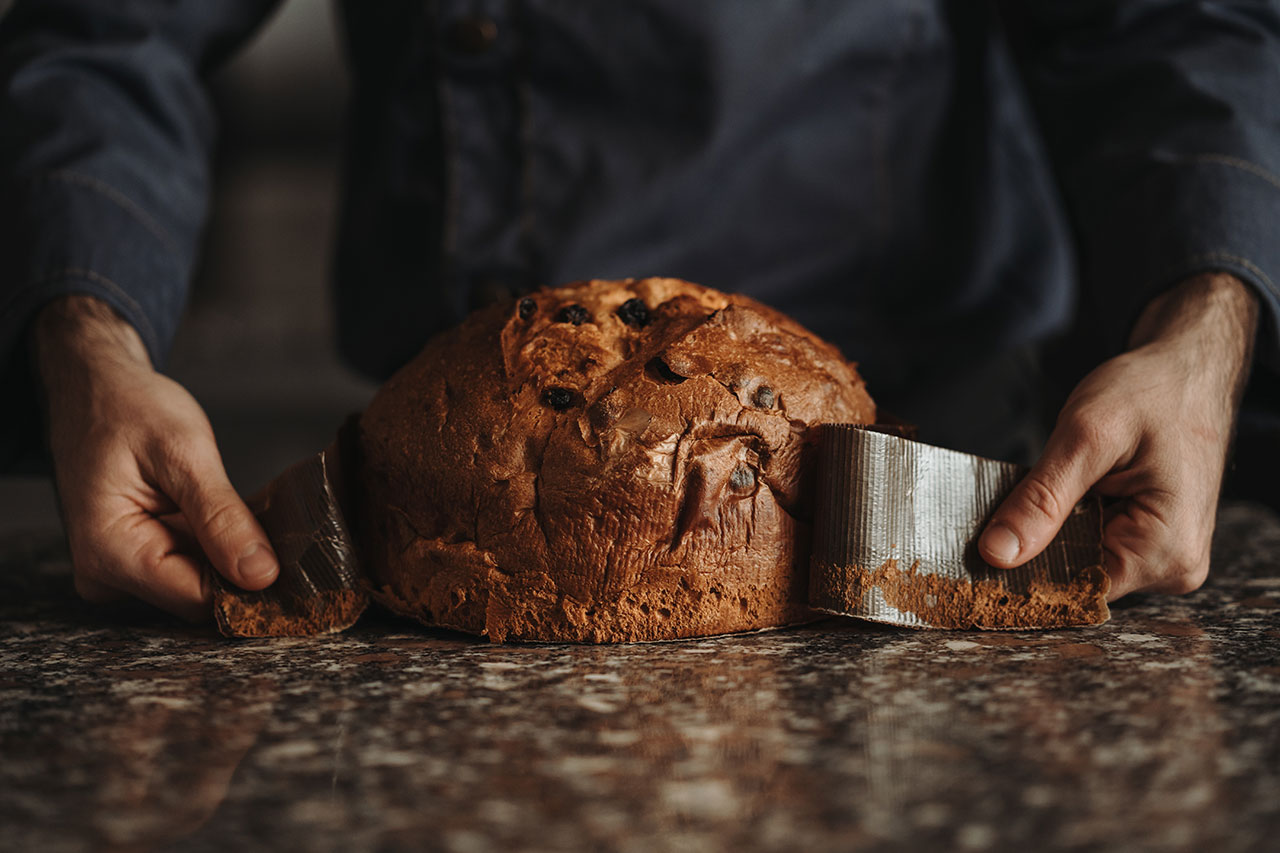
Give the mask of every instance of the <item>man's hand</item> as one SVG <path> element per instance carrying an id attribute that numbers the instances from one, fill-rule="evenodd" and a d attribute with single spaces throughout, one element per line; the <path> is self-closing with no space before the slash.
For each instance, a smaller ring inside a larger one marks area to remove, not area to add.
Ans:
<path id="1" fill-rule="evenodd" d="M 1136 590 L 1185 594 L 1198 588 L 1206 579 L 1218 498 L 1237 408 L 1248 371 L 1257 319 L 1257 298 L 1242 282 L 1227 274 L 1208 274 L 1189 279 L 1151 303 L 1140 318 L 1130 339 L 1131 350 L 1099 366 L 1080 383 L 1066 402 L 1039 462 L 1001 505 L 980 540 L 980 552 L 991 565 L 1008 568 L 1022 564 L 1044 550 L 1073 507 L 1089 489 L 1105 497 L 1120 499 L 1107 508 L 1103 537 L 1105 568 L 1111 579 L 1111 601 Z"/>
<path id="2" fill-rule="evenodd" d="M 260 589 L 273 582 L 279 569 L 267 537 L 227 479 L 207 417 L 193 397 L 178 384 L 154 371 L 138 334 L 106 305 L 90 297 L 74 296 L 57 300 L 40 313 L 33 330 L 34 357 L 47 400 L 51 452 L 78 592 L 89 601 L 107 602 L 130 594 L 194 622 L 211 617 L 211 593 L 194 554 L 201 548 L 218 572 L 245 589 Z"/>

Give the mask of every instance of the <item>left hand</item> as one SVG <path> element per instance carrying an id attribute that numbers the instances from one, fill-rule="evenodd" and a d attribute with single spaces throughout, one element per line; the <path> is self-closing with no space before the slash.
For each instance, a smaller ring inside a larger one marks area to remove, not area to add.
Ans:
<path id="1" fill-rule="evenodd" d="M 1206 580 L 1219 492 L 1239 401 L 1248 372 L 1257 320 L 1257 297 L 1238 278 L 1214 272 L 1191 278 L 1157 298 L 1144 310 L 1131 336 L 1131 350 L 1098 366 L 1071 393 L 1037 464 L 998 508 L 978 544 L 983 558 L 994 567 L 1010 568 L 1027 562 L 1047 546 L 1077 502 L 1089 491 L 1118 500 L 1107 508 L 1103 533 L 1104 566 L 1111 580 L 1110 601 L 1137 590 L 1181 594 L 1195 590 Z"/>

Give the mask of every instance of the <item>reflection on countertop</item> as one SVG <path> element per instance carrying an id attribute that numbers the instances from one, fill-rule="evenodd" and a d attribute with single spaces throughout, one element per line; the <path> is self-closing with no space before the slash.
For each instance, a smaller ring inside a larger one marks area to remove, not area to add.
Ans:
<path id="1" fill-rule="evenodd" d="M 1260 849 L 1280 832 L 1280 518 L 1243 504 L 1222 512 L 1213 576 L 1207 588 L 1187 598 L 1143 598 L 1123 607 L 1101 628 L 1038 633 L 914 632 L 833 619 L 800 629 L 696 641 L 608 647 L 495 646 L 372 613 L 345 635 L 309 640 L 232 641 L 143 612 L 104 615 L 73 599 L 63 550 L 54 536 L 10 535 L 0 543 L 0 822 L 7 849 L 48 851 L 90 849 L 489 850 L 1059 849 Z"/>

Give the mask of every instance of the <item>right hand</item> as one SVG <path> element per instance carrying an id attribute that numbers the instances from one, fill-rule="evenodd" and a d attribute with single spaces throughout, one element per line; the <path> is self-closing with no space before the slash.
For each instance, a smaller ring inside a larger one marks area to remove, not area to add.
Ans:
<path id="1" fill-rule="evenodd" d="M 156 372 L 136 331 L 102 302 L 84 295 L 61 298 L 42 310 L 33 329 L 34 358 L 46 396 L 50 447 L 78 593 L 90 602 L 105 603 L 131 595 L 196 623 L 211 617 L 211 591 L 194 549 L 201 549 L 217 572 L 244 589 L 257 590 L 273 583 L 279 566 L 265 533 L 227 479 L 208 418 L 194 398 L 177 383 Z"/>

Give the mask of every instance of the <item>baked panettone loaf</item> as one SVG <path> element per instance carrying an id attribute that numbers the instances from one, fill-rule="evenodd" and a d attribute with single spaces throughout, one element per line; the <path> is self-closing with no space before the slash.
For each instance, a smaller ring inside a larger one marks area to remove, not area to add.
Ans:
<path id="1" fill-rule="evenodd" d="M 360 421 L 363 459 L 362 537 L 376 599 L 425 623 L 508 640 L 611 642 L 666 639 L 745 631 L 806 621 L 807 560 L 806 465 L 819 422 L 874 422 L 875 408 L 854 368 L 837 350 L 785 316 L 755 301 L 671 278 L 574 283 L 483 310 L 431 342 L 381 389 Z"/>

